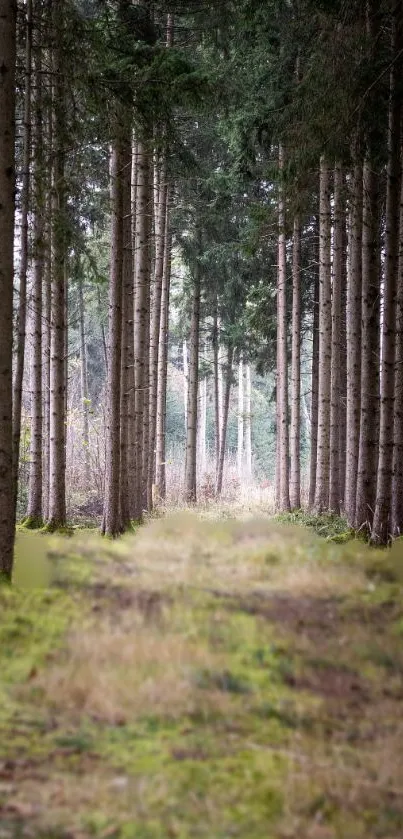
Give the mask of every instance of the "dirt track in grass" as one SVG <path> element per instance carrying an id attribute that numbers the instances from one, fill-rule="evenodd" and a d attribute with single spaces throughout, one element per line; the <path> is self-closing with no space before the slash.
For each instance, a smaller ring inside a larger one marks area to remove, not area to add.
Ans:
<path id="1" fill-rule="evenodd" d="M 113 545 L 90 533 L 77 533 L 71 538 L 20 535 L 16 588 L 0 590 L 0 837 L 152 839 L 174 837 L 264 839 L 399 839 L 403 834 L 403 556 L 397 544 L 391 553 L 372 551 L 358 541 L 336 546 L 297 526 L 282 525 L 272 520 L 206 521 L 185 514 L 150 523 L 135 535 Z M 28 558 L 34 554 L 41 574 L 32 578 Z"/>

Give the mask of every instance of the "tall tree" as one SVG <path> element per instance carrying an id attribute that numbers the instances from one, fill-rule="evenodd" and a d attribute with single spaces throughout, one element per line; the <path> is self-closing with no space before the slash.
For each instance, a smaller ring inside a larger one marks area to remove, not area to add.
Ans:
<path id="1" fill-rule="evenodd" d="M 349 203 L 349 253 L 347 283 L 347 435 L 345 497 L 344 507 L 348 521 L 353 526 L 355 521 L 360 425 L 361 373 L 361 304 L 362 282 L 362 219 L 363 197 L 363 172 L 359 149 L 355 148 L 353 154 L 354 167 L 351 176 Z"/>
<path id="2" fill-rule="evenodd" d="M 120 504 L 120 422 L 121 406 L 120 402 L 121 382 L 122 311 L 123 225 L 123 157 L 122 140 L 118 133 L 115 140 L 111 157 L 111 200 L 112 208 L 111 251 L 109 292 L 109 306 L 108 329 L 109 353 L 107 391 L 107 407 L 105 488 L 102 533 L 114 537 L 121 531 Z"/>
<path id="3" fill-rule="evenodd" d="M 278 211 L 279 226 L 278 241 L 277 305 L 277 436 L 276 440 L 277 450 L 277 482 L 278 492 L 277 504 L 280 510 L 290 510 L 289 483 L 289 475 L 288 382 L 287 326 L 287 307 L 286 288 L 287 284 L 286 271 L 286 225 L 284 187 L 282 182 L 284 169 L 284 150 L 280 145 L 279 154 L 279 175 L 280 179 L 279 188 Z"/>
<path id="4" fill-rule="evenodd" d="M 52 248 L 50 348 L 50 365 L 49 490 L 49 504 L 47 525 L 51 531 L 64 526 L 66 522 L 65 454 L 66 410 L 66 278 L 67 232 L 66 155 L 66 91 L 65 34 L 67 25 L 65 0 L 61 0 L 56 6 L 52 7 L 52 17 L 54 46 L 53 55 L 54 95 L 53 99 L 54 115 L 53 137 L 54 143 L 54 163 L 52 201 Z"/>
<path id="5" fill-rule="evenodd" d="M 23 122 L 23 163 L 21 177 L 21 231 L 20 252 L 18 320 L 16 358 L 13 395 L 13 457 L 14 491 L 17 496 L 20 439 L 21 431 L 21 412 L 26 340 L 27 306 L 27 278 L 29 250 L 29 223 L 31 164 L 31 138 L 32 134 L 31 113 L 32 65 L 33 9 L 32 0 L 27 0 L 25 28 L 26 34 L 25 67 L 24 111 Z"/>
<path id="6" fill-rule="evenodd" d="M 43 427 L 42 356 L 42 326 L 43 314 L 42 310 L 45 255 L 44 239 L 46 202 L 44 176 L 43 121 L 42 68 L 42 55 L 41 48 L 38 44 L 38 51 L 35 66 L 35 85 L 36 93 L 34 107 L 34 162 L 33 185 L 33 279 L 31 301 L 30 396 L 31 431 L 29 485 L 27 515 L 27 523 L 34 527 L 41 526 L 43 522 L 43 511 L 42 494 L 43 490 L 42 473 Z"/>
<path id="7" fill-rule="evenodd" d="M 199 253 L 198 253 L 194 269 L 190 334 L 189 374 L 187 412 L 186 435 L 185 480 L 185 500 L 189 503 L 195 503 L 197 499 L 197 427 L 198 405 L 199 361 L 200 306 L 201 294 L 201 269 L 198 261 Z"/>
<path id="8" fill-rule="evenodd" d="M 390 73 L 390 89 L 389 112 L 385 234 L 385 255 L 381 367 L 379 455 L 375 508 L 372 531 L 372 540 L 385 545 L 391 534 L 393 446 L 394 404 L 395 392 L 396 298 L 399 250 L 399 226 L 401 163 L 401 116 L 402 112 L 401 67 L 403 24 L 402 3 L 398 2 L 393 4 L 392 17 L 392 61 Z"/>
<path id="9" fill-rule="evenodd" d="M 340 379 L 341 369 L 340 365 L 341 349 L 342 280 L 343 274 L 343 227 L 344 217 L 343 194 L 343 169 L 339 162 L 335 167 L 334 174 L 334 214 L 333 237 L 333 277 L 332 300 L 332 354 L 331 377 L 331 405 L 330 428 L 330 476 L 329 509 L 334 512 L 340 512 L 341 495 L 340 490 L 340 422 L 341 394 Z"/>
<path id="10" fill-rule="evenodd" d="M 322 511 L 328 509 L 329 501 L 330 455 L 330 425 L 332 322 L 331 301 L 331 240 L 330 169 L 326 158 L 322 155 L 320 163 L 320 201 L 319 224 L 319 364 L 318 399 L 318 431 L 316 485 L 314 505 L 317 510 Z"/>
<path id="11" fill-rule="evenodd" d="M 0 514 L 0 577 L 10 578 L 12 573 L 15 518 L 12 461 L 12 343 L 13 287 L 13 262 L 15 191 L 15 82 L 16 48 L 16 2 L 12 0 L 0 0 L 0 50 L 2 69 L 0 76 L 0 112 L 2 116 L 0 126 L 0 194 L 2 198 L 0 204 L 0 297 L 1 301 L 0 312 Z"/>
<path id="12" fill-rule="evenodd" d="M 291 371 L 291 410 L 290 451 L 291 461 L 290 472 L 290 503 L 292 508 L 297 509 L 301 508 L 301 474 L 300 451 L 301 423 L 301 228 L 299 216 L 295 216 L 294 220 L 293 241 L 293 255 L 292 278 L 293 285 L 292 302 L 292 348 Z"/>

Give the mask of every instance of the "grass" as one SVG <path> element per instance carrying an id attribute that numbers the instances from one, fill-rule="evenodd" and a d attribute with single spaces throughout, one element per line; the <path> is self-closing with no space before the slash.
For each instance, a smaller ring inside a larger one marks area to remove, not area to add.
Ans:
<path id="1" fill-rule="evenodd" d="M 154 839 L 196 837 L 254 839 L 397 839 L 403 834 L 403 650 L 402 546 L 397 543 L 391 552 L 374 551 L 358 540 L 338 545 L 299 525 L 264 519 L 218 520 L 182 514 L 154 521 L 114 544 L 82 530 L 68 537 L 18 533 L 16 587 L 0 589 L 0 834 L 2 838 L 33 837 L 41 839 Z"/>

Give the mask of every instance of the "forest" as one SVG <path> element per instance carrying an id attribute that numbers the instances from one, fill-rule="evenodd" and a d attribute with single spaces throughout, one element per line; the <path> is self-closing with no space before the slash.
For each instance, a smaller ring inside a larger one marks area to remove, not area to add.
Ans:
<path id="1" fill-rule="evenodd" d="M 403 545 L 403 0 L 0 0 L 0 837 L 6 839 L 198 839 L 399 839 L 403 834 Z"/>

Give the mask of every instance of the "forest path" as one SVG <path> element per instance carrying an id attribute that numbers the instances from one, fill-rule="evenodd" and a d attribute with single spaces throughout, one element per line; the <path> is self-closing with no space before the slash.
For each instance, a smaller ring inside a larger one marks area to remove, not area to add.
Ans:
<path id="1" fill-rule="evenodd" d="M 401 548 L 397 544 L 391 553 L 372 551 L 358 541 L 336 546 L 305 529 L 266 519 L 204 521 L 190 514 L 158 520 L 114 544 L 85 531 L 71 538 L 19 535 L 17 577 L 26 587 L 0 590 L 0 836 L 42 839 L 152 839 L 192 837 L 258 839 L 397 839 L 403 835 L 403 601 Z M 38 575 L 30 579 L 33 559 Z"/>

